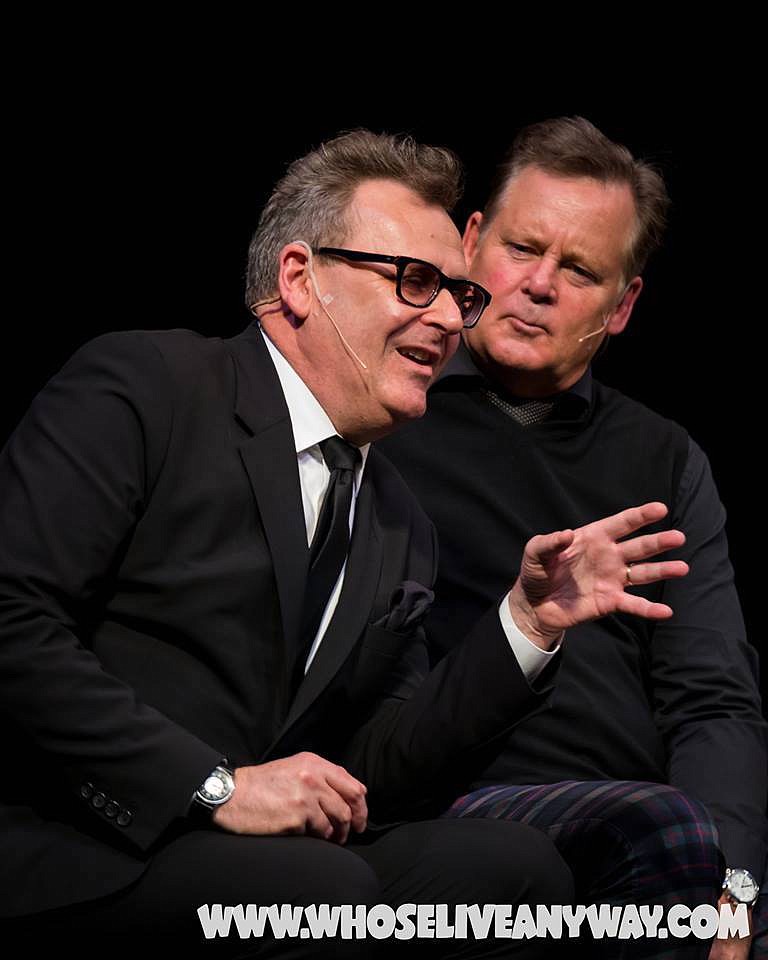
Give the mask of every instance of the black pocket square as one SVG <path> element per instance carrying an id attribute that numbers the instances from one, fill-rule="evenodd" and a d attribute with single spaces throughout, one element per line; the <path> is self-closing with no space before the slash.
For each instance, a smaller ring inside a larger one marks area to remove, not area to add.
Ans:
<path id="1" fill-rule="evenodd" d="M 388 614 L 374 622 L 374 626 L 380 627 L 393 632 L 402 633 L 411 632 L 420 625 L 428 612 L 434 599 L 434 592 L 416 581 L 409 580 L 403 582 L 396 587 L 390 597 Z"/>

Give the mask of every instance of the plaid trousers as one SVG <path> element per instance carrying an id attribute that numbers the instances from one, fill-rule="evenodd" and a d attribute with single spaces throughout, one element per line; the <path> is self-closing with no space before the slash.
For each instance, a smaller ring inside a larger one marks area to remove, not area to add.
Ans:
<path id="1" fill-rule="evenodd" d="M 691 907 L 717 903 L 725 867 L 718 845 L 717 831 L 705 807 L 669 785 L 629 781 L 565 782 L 542 785 L 499 785 L 482 788 L 459 798 L 446 813 L 445 817 L 486 817 L 515 820 L 536 827 L 549 835 L 574 874 L 578 903 L 641 904 L 661 904 L 666 909 L 679 902 Z M 692 937 L 670 940 L 643 938 L 635 940 L 601 939 L 569 943 L 568 956 L 576 956 L 579 948 L 585 957 L 627 960 L 644 957 L 706 960 L 711 943 Z"/>

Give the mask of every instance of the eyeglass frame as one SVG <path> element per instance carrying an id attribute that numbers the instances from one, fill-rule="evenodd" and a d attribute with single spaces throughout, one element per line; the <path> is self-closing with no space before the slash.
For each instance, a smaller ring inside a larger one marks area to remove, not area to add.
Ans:
<path id="1" fill-rule="evenodd" d="M 491 302 L 493 296 L 483 286 L 472 280 L 447 277 L 439 268 L 429 261 L 413 257 L 376 254 L 343 248 L 321 247 L 314 251 L 319 255 L 326 255 L 356 262 L 384 263 L 396 265 L 396 296 L 411 307 L 424 308 L 433 303 L 442 289 L 447 289 L 451 292 L 464 284 L 468 284 L 480 291 L 483 301 L 477 316 L 471 323 L 467 324 L 462 320 L 464 329 L 472 329 L 478 322 L 480 318 Z M 407 266 L 412 263 L 428 267 L 436 273 L 439 282 L 426 303 L 415 303 L 404 296 L 402 289 L 403 277 Z"/>

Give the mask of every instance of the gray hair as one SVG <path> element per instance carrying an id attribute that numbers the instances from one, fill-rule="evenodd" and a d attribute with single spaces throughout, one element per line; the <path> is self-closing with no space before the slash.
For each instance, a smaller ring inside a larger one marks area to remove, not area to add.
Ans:
<path id="1" fill-rule="evenodd" d="M 246 302 L 248 306 L 277 293 L 278 255 L 284 245 L 298 239 L 304 240 L 313 248 L 342 245 L 349 229 L 348 210 L 356 187 L 366 180 L 377 179 L 393 180 L 411 189 L 428 204 L 439 206 L 450 212 L 460 197 L 462 184 L 462 166 L 456 155 L 447 149 L 419 144 L 410 137 L 375 133 L 361 129 L 338 135 L 292 163 L 273 191 L 263 210 L 248 252 Z"/>

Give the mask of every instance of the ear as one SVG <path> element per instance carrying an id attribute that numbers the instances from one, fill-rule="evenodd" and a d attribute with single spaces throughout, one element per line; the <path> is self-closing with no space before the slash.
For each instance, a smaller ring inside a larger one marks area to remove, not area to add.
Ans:
<path id="1" fill-rule="evenodd" d="M 463 237 L 463 245 L 465 258 L 468 266 L 470 269 L 478 245 L 483 218 L 483 214 L 477 210 L 469 218 L 466 225 Z"/>
<path id="2" fill-rule="evenodd" d="M 304 321 L 309 314 L 312 302 L 311 262 L 309 250 L 304 244 L 294 242 L 283 246 L 278 256 L 278 286 L 281 299 L 284 304 L 299 321 Z"/>
<path id="3" fill-rule="evenodd" d="M 609 316 L 606 326 L 606 332 L 610 335 L 617 335 L 624 330 L 630 318 L 635 303 L 643 287 L 643 282 L 641 276 L 636 276 L 627 285 L 621 298 L 616 306 Z"/>

